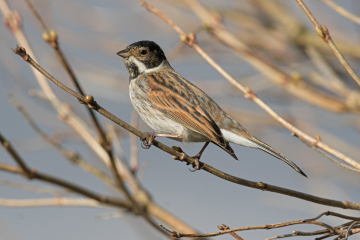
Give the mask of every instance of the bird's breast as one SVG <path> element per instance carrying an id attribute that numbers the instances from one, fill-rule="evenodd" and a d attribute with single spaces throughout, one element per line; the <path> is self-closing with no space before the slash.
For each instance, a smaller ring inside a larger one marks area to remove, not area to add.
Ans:
<path id="1" fill-rule="evenodd" d="M 184 127 L 180 124 L 166 117 L 164 114 L 157 110 L 147 96 L 149 89 L 145 81 L 140 81 L 137 79 L 133 79 L 129 85 L 129 93 L 131 102 L 134 108 L 138 113 L 145 123 L 150 127 L 157 133 L 176 134 L 183 135 Z"/>

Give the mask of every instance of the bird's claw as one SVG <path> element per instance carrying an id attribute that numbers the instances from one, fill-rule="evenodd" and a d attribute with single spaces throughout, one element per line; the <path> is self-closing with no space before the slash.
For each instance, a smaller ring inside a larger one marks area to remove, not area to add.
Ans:
<path id="1" fill-rule="evenodd" d="M 150 138 L 148 141 L 145 137 L 140 139 L 142 141 L 141 143 L 141 147 L 144 149 L 149 149 L 151 146 L 156 136 L 155 133 L 144 133 L 147 134 Z"/>
<path id="2" fill-rule="evenodd" d="M 189 171 L 194 172 L 203 168 L 204 166 L 205 165 L 201 165 L 199 159 L 201 155 L 202 154 L 198 154 L 191 158 L 193 158 L 195 159 L 194 168 L 193 170 L 189 169 Z M 172 148 L 177 151 L 181 153 L 181 155 L 179 156 L 173 156 L 173 159 L 183 161 L 187 156 L 179 146 L 173 146 Z M 186 164 L 189 165 L 191 164 L 187 162 Z"/>
<path id="3" fill-rule="evenodd" d="M 194 172 L 195 172 L 202 169 L 203 167 L 204 169 L 204 165 L 199 166 L 201 165 L 200 164 L 199 157 L 198 159 L 196 155 L 195 157 L 193 157 L 195 160 L 194 166 L 195 165 L 193 170 L 189 169 L 189 171 Z"/>
<path id="4" fill-rule="evenodd" d="M 147 143 L 149 142 L 145 139 L 143 141 L 142 139 L 141 146 L 143 149 L 149 149 L 151 146 L 152 145 Z"/>

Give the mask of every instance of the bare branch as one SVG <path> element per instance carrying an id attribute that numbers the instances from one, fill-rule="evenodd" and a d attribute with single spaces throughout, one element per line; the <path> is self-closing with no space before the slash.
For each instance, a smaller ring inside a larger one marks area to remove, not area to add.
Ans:
<path id="1" fill-rule="evenodd" d="M 332 236 L 337 235 L 340 237 L 345 237 L 350 234 L 354 234 L 360 232 L 355 228 L 359 222 L 354 221 L 347 224 L 343 224 L 335 227 L 332 227 L 327 224 L 309 219 L 305 220 L 300 220 L 287 222 L 276 224 L 270 224 L 258 226 L 244 227 L 230 229 L 230 228 L 223 224 L 217 227 L 222 231 L 213 233 L 201 234 L 187 234 L 169 230 L 162 226 L 167 232 L 171 233 L 171 236 L 176 238 L 187 237 L 196 237 L 200 238 L 205 237 L 212 237 L 230 233 L 235 239 L 242 240 L 242 238 L 234 232 L 261 229 L 266 229 L 266 230 L 285 227 L 294 225 L 305 224 L 310 224 L 320 226 L 326 229 L 309 232 L 293 231 L 293 234 L 287 234 L 281 235 L 266 239 L 267 240 L 281 238 L 299 236 L 305 236 L 324 235 L 318 239 L 323 239 Z M 348 216 L 343 215 L 331 212 L 326 212 L 342 218 L 348 219 Z M 350 230 L 354 227 L 353 231 Z M 318 219 L 320 215 L 317 217 Z"/>
<path id="2" fill-rule="evenodd" d="M 235 239 L 240 240 L 244 240 L 244 239 L 234 232 L 230 232 L 229 234 L 235 238 Z M 219 229 L 223 231 L 225 230 L 229 230 L 230 229 L 227 225 L 223 224 L 220 226 L 218 226 Z"/>
<path id="3" fill-rule="evenodd" d="M 14 105 L 21 113 L 32 128 L 33 128 L 35 132 L 41 136 L 44 140 L 50 144 L 56 149 L 65 157 L 71 162 L 76 164 L 80 166 L 85 170 L 91 172 L 91 173 L 99 178 L 109 185 L 115 188 L 116 190 L 116 186 L 108 175 L 84 160 L 84 159 L 80 157 L 79 153 L 75 152 L 71 152 L 62 147 L 61 145 L 49 137 L 40 129 L 27 112 L 22 105 L 19 104 L 14 97 L 10 95 L 9 98 L 10 100 Z"/>
<path id="4" fill-rule="evenodd" d="M 121 200 L 117 198 L 100 195 L 92 192 L 86 189 L 73 184 L 66 181 L 40 172 L 32 169 L 31 174 L 31 179 L 35 179 L 53 184 L 59 186 L 66 188 L 74 192 L 84 196 L 88 197 L 97 201 L 101 203 L 117 207 L 123 208 L 131 210 L 133 206 L 126 201 Z M 13 173 L 25 175 L 24 173 L 24 169 L 11 166 L 4 164 L 0 164 L 0 170 L 1 170 Z M 13 158 L 18 157 L 9 152 Z"/>
<path id="5" fill-rule="evenodd" d="M 266 230 L 285 227 L 293 225 L 306 224 L 311 224 L 320 226 L 324 227 L 324 224 L 320 222 L 314 221 L 309 222 L 305 222 L 302 220 L 296 220 L 298 221 L 293 221 L 276 224 L 270 224 L 258 226 L 243 227 L 230 229 L 225 229 L 219 232 L 210 233 L 202 234 L 192 234 L 180 233 L 178 232 L 165 229 L 172 234 L 170 235 L 177 238 L 186 237 L 191 237 L 189 238 L 196 237 L 200 238 L 207 237 L 212 237 L 221 235 L 228 234 L 240 231 L 254 230 L 261 229 L 266 229 Z M 219 229 L 221 230 L 221 226 Z"/>
<path id="6" fill-rule="evenodd" d="M 134 173 L 135 172 L 137 171 L 139 167 L 138 162 L 138 150 L 136 136 L 132 134 L 130 134 L 130 142 L 131 146 L 130 151 L 131 155 L 130 162 L 131 169 Z M 134 110 L 133 110 L 131 118 L 131 124 L 134 128 L 138 128 L 138 117 L 139 119 L 138 113 Z"/>
<path id="7" fill-rule="evenodd" d="M 327 212 L 324 212 L 313 218 L 304 220 L 305 222 L 308 221 L 314 221 L 320 218 L 325 215 L 326 216 L 333 216 L 345 219 L 357 221 L 360 221 L 360 218 L 358 217 L 353 217 L 337 213 L 329 211 L 325 211 Z"/>
<path id="8" fill-rule="evenodd" d="M 10 199 L 0 198 L 0 206 L 11 207 L 39 207 L 54 206 L 58 207 L 60 206 L 75 207 L 73 206 L 80 207 L 105 207 L 105 205 L 102 205 L 100 202 L 93 199 L 81 198 L 69 198 L 58 197 L 54 198 L 32 199 Z"/>
<path id="9" fill-rule="evenodd" d="M 317 146 L 313 145 L 312 143 L 307 141 L 301 137 L 296 135 L 297 134 L 292 134 L 297 137 L 298 137 L 298 139 L 317 152 L 325 157 L 329 160 L 343 168 L 354 172 L 360 173 L 360 169 L 354 168 L 337 160 L 329 155 L 330 154 L 327 154 L 321 149 Z"/>
<path id="10" fill-rule="evenodd" d="M 29 191 L 43 193 L 51 194 L 56 195 L 61 195 L 70 193 L 71 191 L 64 189 L 58 190 L 60 189 L 42 187 L 24 184 L 22 184 L 14 182 L 4 180 L 0 180 L 0 184 L 10 187 L 17 188 Z"/>

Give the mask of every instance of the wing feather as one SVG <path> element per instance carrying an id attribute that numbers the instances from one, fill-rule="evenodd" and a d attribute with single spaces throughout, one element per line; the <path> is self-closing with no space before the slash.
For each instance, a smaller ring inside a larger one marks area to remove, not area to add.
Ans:
<path id="1" fill-rule="evenodd" d="M 196 93 L 199 93 L 199 89 L 177 74 L 172 73 L 170 76 L 166 73 L 159 72 L 161 73 L 151 73 L 145 78 L 150 89 L 148 93 L 148 97 L 156 109 L 161 112 L 174 121 L 195 132 L 201 134 L 225 150 L 236 159 L 234 152 L 230 146 L 225 140 L 218 126 L 208 113 Z"/>
<path id="2" fill-rule="evenodd" d="M 197 107 L 196 107 L 189 101 L 185 99 L 180 96 L 174 96 L 174 94 L 168 91 L 163 91 L 151 90 L 150 93 L 149 98 L 153 103 L 155 108 L 177 123 L 179 123 L 193 131 L 200 133 L 208 138 L 213 141 L 219 141 L 218 139 L 222 136 L 217 133 L 216 125 L 210 123 L 214 121 L 208 118 L 204 115 L 197 111 Z"/>

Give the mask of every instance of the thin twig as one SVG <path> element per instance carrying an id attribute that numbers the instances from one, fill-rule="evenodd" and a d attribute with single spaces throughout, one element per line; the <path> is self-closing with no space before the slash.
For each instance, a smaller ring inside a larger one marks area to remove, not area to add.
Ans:
<path id="1" fill-rule="evenodd" d="M 301 137 L 296 135 L 297 134 L 292 134 L 295 136 L 301 141 L 308 146 L 317 152 L 322 155 L 329 160 L 336 164 L 345 169 L 359 173 L 360 173 L 360 169 L 354 168 L 335 159 L 318 147 L 307 141 Z"/>
<path id="2" fill-rule="evenodd" d="M 241 231 L 264 229 L 269 230 L 267 229 L 272 229 L 285 227 L 293 225 L 305 224 L 309 224 L 316 225 L 324 227 L 324 223 L 316 221 L 306 222 L 302 220 L 296 220 L 298 221 L 293 221 L 275 224 L 270 224 L 258 226 L 242 227 L 239 228 L 225 229 L 221 231 L 217 232 L 202 234 L 190 234 L 182 233 L 174 231 L 167 229 L 166 230 L 171 233 L 172 236 L 177 238 L 186 237 L 190 238 L 195 237 L 201 238 L 206 237 L 212 237 L 231 233 Z"/>
<path id="3" fill-rule="evenodd" d="M 334 70 L 334 69 L 329 66 L 329 65 L 321 55 L 316 49 L 315 47 L 311 46 L 307 46 L 305 49 L 306 54 L 308 55 L 312 63 L 313 63 L 326 79 L 322 85 L 324 87 L 337 94 L 339 94 L 345 97 L 348 97 L 351 93 L 352 92 L 337 75 Z M 354 92 L 359 95 L 360 94 L 356 91 L 352 91 Z"/>
<path id="4" fill-rule="evenodd" d="M 116 188 L 116 186 L 108 175 L 92 165 L 86 161 L 81 157 L 80 157 L 79 153 L 73 151 L 71 152 L 62 147 L 60 144 L 49 137 L 39 128 L 28 113 L 21 104 L 18 103 L 15 98 L 11 95 L 10 94 L 9 99 L 13 104 L 20 112 L 29 124 L 34 130 L 35 132 L 41 136 L 44 140 L 50 144 L 56 149 L 66 158 L 71 162 L 76 164 L 80 166 L 85 170 L 91 172 L 91 173 L 99 178 L 109 185 L 115 188 Z"/>
<path id="5" fill-rule="evenodd" d="M 278 193 L 302 199 L 308 201 L 324 205 L 348 209 L 360 210 L 360 204 L 344 201 L 340 201 L 322 198 L 296 191 L 271 185 L 260 182 L 254 182 L 232 176 L 214 168 L 207 164 L 201 163 L 202 170 L 204 170 L 216 176 L 231 182 L 249 187 Z M 93 109 L 128 131 L 143 139 L 149 140 L 149 136 L 146 134 L 134 128 L 103 108 L 98 104 L 96 102 L 92 96 L 83 96 L 70 89 L 54 78 L 40 66 L 26 53 L 25 49 L 21 47 L 17 47 L 14 51 L 14 53 L 19 55 L 27 62 L 42 73 L 54 83 L 65 91 L 77 98 L 82 102 L 87 104 L 88 107 Z M 152 145 L 176 157 L 184 157 L 182 152 L 177 151 L 155 140 L 154 140 Z M 187 156 L 183 160 L 190 164 L 195 165 L 195 159 Z"/>
<path id="6" fill-rule="evenodd" d="M 138 214 L 144 218 L 148 223 L 161 233 L 167 236 L 167 233 L 157 224 L 152 220 L 148 214 L 140 205 L 131 194 L 128 189 L 119 173 L 118 166 L 115 161 L 115 158 L 112 156 L 110 156 L 111 167 L 110 169 L 115 179 L 115 181 L 119 188 L 122 190 L 128 201 L 130 201 L 132 204 L 136 214 Z"/>
<path id="7" fill-rule="evenodd" d="M 230 232 L 229 234 L 237 240 L 244 240 L 244 239 L 234 232 Z M 231 228 L 224 224 L 220 225 L 222 226 L 218 226 L 219 229 L 223 231 L 225 230 L 229 230 Z"/>
<path id="8" fill-rule="evenodd" d="M 284 1 L 276 1 L 260 0 L 256 0 L 255 3 L 257 8 L 259 8 L 275 21 L 275 23 L 270 23 L 273 26 L 278 24 L 282 27 L 281 32 L 285 33 L 289 36 L 293 43 L 301 47 L 313 46 L 321 50 L 326 53 L 331 51 L 328 46 L 324 45 L 322 40 L 319 39 L 318 35 L 305 30 L 306 26 L 296 18 L 294 14 L 285 7 Z M 341 52 L 359 58 L 360 56 L 360 50 L 359 46 L 348 41 L 343 41 L 340 39 L 337 41 L 337 45 Z M 266 44 L 267 44 L 267 41 L 261 41 Z M 260 36 L 264 36 L 263 31 Z M 266 24 L 269 26 L 268 21 Z M 271 32 L 272 28 L 269 29 Z"/>
<path id="9" fill-rule="evenodd" d="M 63 195 L 72 192 L 66 189 L 59 190 L 59 189 L 43 187 L 35 186 L 31 185 L 23 184 L 18 183 L 4 180 L 0 180 L 0 184 L 10 187 L 15 188 L 17 188 L 29 191 L 43 193 L 57 195 Z"/>
<path id="10" fill-rule="evenodd" d="M 321 1 L 328 5 L 330 7 L 341 15 L 347 18 L 355 23 L 360 25 L 360 17 L 351 13 L 331 0 L 319 0 Z"/>
<path id="11" fill-rule="evenodd" d="M 350 232 L 354 225 L 360 222 L 355 221 L 348 227 L 348 231 L 347 229 L 344 240 L 347 240 Z"/>
<path id="12" fill-rule="evenodd" d="M 333 216 L 345 219 L 356 221 L 360 221 L 360 218 L 358 217 L 354 217 L 341 214 L 329 211 L 325 211 L 327 212 L 324 212 L 313 218 L 307 219 L 303 221 L 314 221 L 322 217 L 323 216 Z"/>
<path id="13" fill-rule="evenodd" d="M 40 172 L 32 169 L 31 175 L 31 179 L 35 179 L 53 184 L 59 186 L 66 188 L 74 192 L 84 196 L 88 197 L 97 201 L 101 203 L 113 206 L 127 209 L 132 211 L 132 205 L 127 202 L 117 198 L 106 196 L 100 195 L 92 192 L 84 188 L 68 182 L 59 178 L 54 177 Z M 1 170 L 17 174 L 25 175 L 23 168 L 15 167 L 6 164 L 0 163 L 0 170 Z M 18 158 L 17 154 L 12 153 L 14 152 L 9 152 L 13 158 Z"/>
<path id="14" fill-rule="evenodd" d="M 21 167 L 23 175 L 29 179 L 32 179 L 33 177 L 34 172 L 28 167 L 26 163 L 22 161 L 21 157 L 19 156 L 17 152 L 7 140 L 3 137 L 1 133 L 0 134 L 0 142 L 4 148 L 4 149 L 8 151 L 11 156 L 13 157 L 17 164 Z"/>
<path id="15" fill-rule="evenodd" d="M 73 206 L 80 207 L 105 207 L 98 201 L 93 199 L 83 198 L 72 198 L 57 197 L 53 198 L 33 199 L 10 199 L 0 198 L 0 206 L 13 207 L 39 207 L 54 206 L 58 207 L 60 206 L 75 207 Z"/>
<path id="16" fill-rule="evenodd" d="M 68 74 L 73 83 L 80 94 L 86 95 L 83 90 L 75 74 L 62 51 L 60 47 L 57 34 L 53 31 L 49 31 L 49 29 L 33 5 L 30 0 L 26 0 L 27 4 L 34 15 L 43 28 L 45 32 L 43 35 L 43 37 L 54 49 L 62 65 Z M 101 143 L 107 151 L 111 151 L 108 143 L 106 137 L 106 135 L 103 129 L 93 111 L 87 108 L 93 122 L 99 134 L 101 141 Z"/>
<path id="17" fill-rule="evenodd" d="M 327 27 L 319 24 L 314 16 L 307 7 L 302 0 L 296 0 L 300 7 L 302 8 L 305 13 L 309 18 L 314 25 L 317 33 L 328 45 L 345 69 L 358 85 L 360 86 L 360 79 L 354 71 L 341 53 L 336 46 L 331 37 L 329 33 L 329 31 Z"/>
<path id="18" fill-rule="evenodd" d="M 130 164 L 132 172 L 134 172 L 134 173 L 138 170 L 139 166 L 138 161 L 138 148 L 136 136 L 132 134 L 130 134 L 130 146 L 131 144 L 130 151 L 131 156 L 130 159 Z M 138 128 L 138 117 L 139 119 L 138 113 L 134 110 L 133 110 L 131 118 L 131 124 L 134 128 Z"/>

